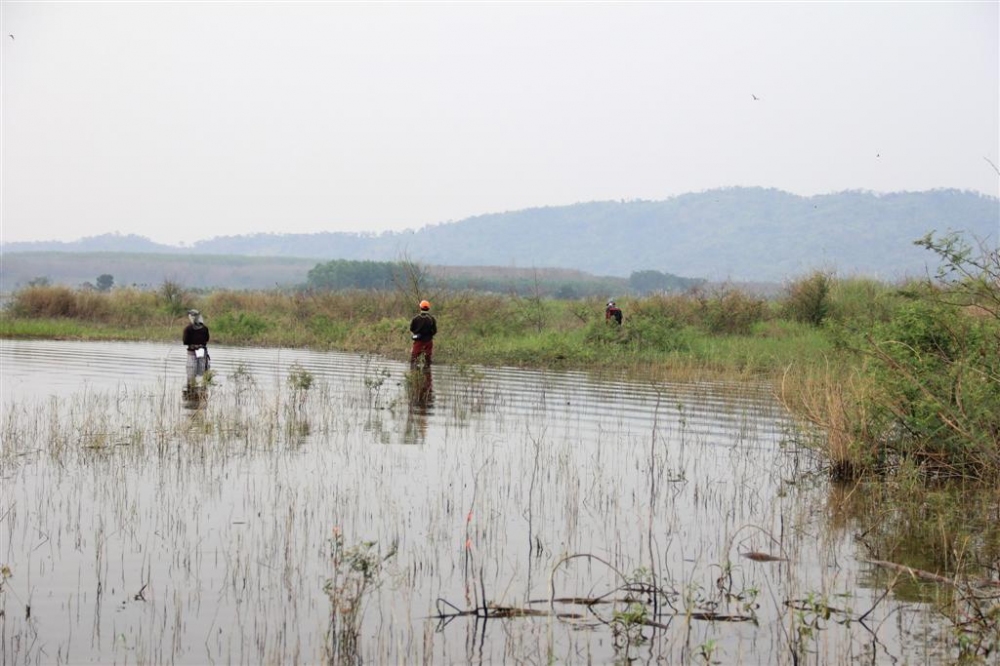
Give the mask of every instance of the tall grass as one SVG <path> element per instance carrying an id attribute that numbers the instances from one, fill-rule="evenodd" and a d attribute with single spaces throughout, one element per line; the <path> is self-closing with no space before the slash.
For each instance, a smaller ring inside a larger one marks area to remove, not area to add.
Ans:
<path id="1" fill-rule="evenodd" d="M 953 273 L 932 280 L 895 284 L 815 273 L 788 284 L 782 296 L 770 301 L 729 286 L 620 301 L 626 316 L 622 326 L 605 323 L 603 299 L 553 300 L 534 295 L 502 295 L 430 289 L 439 330 L 435 353 L 440 363 L 588 369 L 675 378 L 715 376 L 774 380 L 786 405 L 822 434 L 816 441 L 828 453 L 835 476 L 846 477 L 882 471 L 906 457 L 954 475 L 981 478 L 1000 476 L 1000 279 L 996 253 L 978 260 L 952 239 L 922 241 L 943 257 Z M 171 282 L 154 291 L 118 289 L 105 293 L 47 286 L 28 287 L 14 294 L 1 323 L 3 336 L 177 340 L 186 321 L 182 313 L 192 306 L 205 314 L 215 343 L 331 349 L 377 354 L 400 360 L 408 355 L 407 321 L 415 314 L 414 289 L 425 287 L 420 281 L 392 291 L 219 291 L 196 295 Z"/>
<path id="2" fill-rule="evenodd" d="M 717 372 L 775 372 L 795 356 L 822 343 L 812 330 L 779 322 L 768 328 L 760 327 L 773 316 L 764 300 L 729 287 L 683 295 L 661 295 L 621 302 L 627 315 L 623 327 L 606 324 L 602 299 L 570 301 L 466 292 L 441 293 L 435 300 L 432 312 L 439 320 L 438 357 L 442 362 L 541 367 L 613 368 L 649 365 L 688 365 L 695 363 Z M 408 351 L 407 323 L 415 312 L 414 302 L 397 292 L 349 291 L 337 292 L 221 291 L 195 295 L 170 284 L 154 292 L 120 288 L 106 293 L 51 287 L 30 287 L 15 293 L 3 318 L 3 335 L 17 337 L 131 338 L 131 332 L 140 327 L 149 338 L 166 340 L 179 336 L 187 308 L 199 308 L 207 319 L 214 342 L 239 345 L 290 346 L 375 353 L 402 359 Z"/>

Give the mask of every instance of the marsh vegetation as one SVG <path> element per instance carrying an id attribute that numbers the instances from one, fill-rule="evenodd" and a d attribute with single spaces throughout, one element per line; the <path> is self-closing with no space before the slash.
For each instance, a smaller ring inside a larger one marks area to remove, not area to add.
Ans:
<path id="1" fill-rule="evenodd" d="M 623 327 L 605 326 L 601 303 L 430 291 L 442 332 L 433 377 L 405 371 L 405 329 L 415 301 L 407 290 L 378 293 L 189 292 L 172 283 L 153 293 L 118 288 L 103 294 L 37 286 L 17 293 L 3 319 L 3 568 L 4 655 L 15 661 L 137 661 L 396 662 L 667 660 L 672 663 L 990 662 L 1000 650 L 1000 306 L 996 252 L 976 255 L 956 239 L 926 239 L 946 268 L 933 280 L 890 285 L 817 273 L 790 284 L 781 299 L 768 301 L 731 288 L 626 300 Z M 192 305 L 206 313 L 216 345 L 213 380 L 203 401 L 184 401 L 180 317 Z M 13 338 L 75 338 L 73 343 Z"/>
<path id="2" fill-rule="evenodd" d="M 997 572 L 972 554 L 996 554 L 995 500 L 983 495 L 950 519 L 967 529 L 967 540 L 946 545 L 932 527 L 913 541 L 907 506 L 885 521 L 869 487 L 831 484 L 816 453 L 799 442 L 796 425 L 763 382 L 640 382 L 600 379 L 577 372 L 436 366 L 431 388 L 400 363 L 354 354 L 220 347 L 208 398 L 192 406 L 183 400 L 183 350 L 147 343 L 6 341 L 3 445 L 4 652 L 15 663 L 81 661 L 331 663 L 668 660 L 673 663 L 823 663 L 924 661 L 987 653 L 997 641 L 989 622 Z M 921 554 L 913 573 L 889 568 L 893 558 Z M 967 557 L 956 570 L 951 551 Z M 920 577 L 933 570 L 948 583 Z"/>

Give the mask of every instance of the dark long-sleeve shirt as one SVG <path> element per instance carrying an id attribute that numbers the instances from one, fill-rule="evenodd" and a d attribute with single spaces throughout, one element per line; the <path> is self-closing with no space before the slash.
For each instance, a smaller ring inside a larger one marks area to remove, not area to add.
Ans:
<path id="1" fill-rule="evenodd" d="M 413 335 L 413 339 L 423 341 L 432 340 L 437 331 L 436 322 L 433 316 L 426 312 L 422 312 L 411 320 L 410 331 Z"/>
<path id="2" fill-rule="evenodd" d="M 203 325 L 196 327 L 192 324 L 188 324 L 183 331 L 182 343 L 189 348 L 208 345 L 210 337 L 209 331 L 207 326 Z"/>

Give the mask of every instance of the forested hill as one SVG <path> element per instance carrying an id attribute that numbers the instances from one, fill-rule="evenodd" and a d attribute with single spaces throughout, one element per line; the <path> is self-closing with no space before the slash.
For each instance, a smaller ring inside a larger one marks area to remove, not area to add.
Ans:
<path id="1" fill-rule="evenodd" d="M 889 279 L 923 274 L 935 258 L 912 242 L 930 232 L 958 231 L 996 247 L 1000 233 L 1000 200 L 979 194 L 954 190 L 881 194 L 858 191 L 803 197 L 772 189 L 730 188 L 679 196 L 661 201 L 598 202 L 489 214 L 427 227 L 416 231 L 380 233 L 262 234 L 213 238 L 184 248 L 159 245 L 144 238 L 111 234 L 69 243 L 14 243 L 3 246 L 4 253 L 34 250 L 164 252 L 195 254 L 303 257 L 318 259 L 411 260 L 434 265 L 544 267 L 577 269 L 596 275 L 629 276 L 633 271 L 654 270 L 681 276 L 756 281 L 779 281 L 817 269 L 835 271 L 840 275 L 865 275 Z M 275 220 L 278 229 L 285 221 Z"/>

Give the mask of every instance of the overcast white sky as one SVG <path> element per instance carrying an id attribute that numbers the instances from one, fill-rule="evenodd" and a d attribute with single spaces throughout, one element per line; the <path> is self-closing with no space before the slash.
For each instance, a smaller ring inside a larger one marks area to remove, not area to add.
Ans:
<path id="1" fill-rule="evenodd" d="M 110 232 L 134 233 L 174 245 L 231 233 L 401 230 L 493 212 L 607 199 L 658 199 L 725 186 L 765 186 L 806 195 L 861 189 L 881 192 L 955 187 L 1000 196 L 1000 118 L 1000 15 L 997 2 L 887 3 L 510 3 L 368 4 L 317 2 L 2 2 L 2 241 L 67 240 Z"/>

